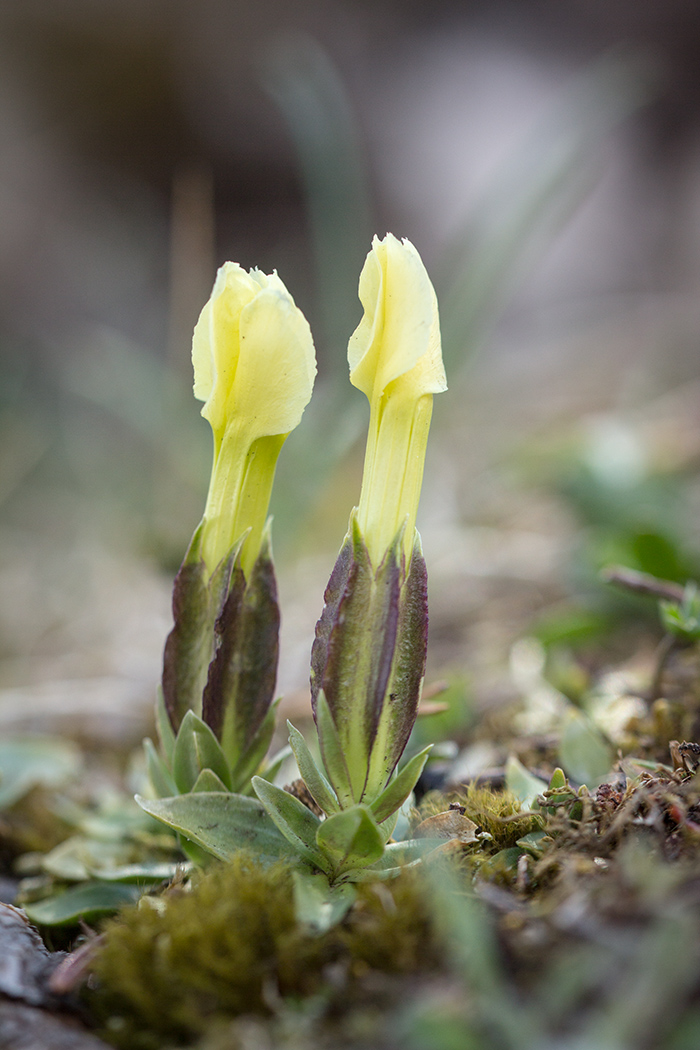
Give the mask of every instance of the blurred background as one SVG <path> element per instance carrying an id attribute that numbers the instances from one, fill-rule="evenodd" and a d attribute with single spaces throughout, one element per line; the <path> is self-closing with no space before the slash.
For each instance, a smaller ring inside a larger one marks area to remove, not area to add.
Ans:
<path id="1" fill-rule="evenodd" d="M 587 655 L 612 645 L 619 658 L 659 639 L 652 608 L 612 594 L 597 579 L 600 566 L 612 560 L 683 582 L 700 571 L 700 358 L 700 8 L 691 0 L 490 0 L 255 0 L 25 0 L 0 7 L 0 725 L 140 736 L 149 717 L 169 615 L 171 579 L 201 513 L 209 474 L 210 434 L 191 395 L 191 330 L 223 260 L 278 271 L 313 326 L 320 374 L 313 403 L 281 455 L 273 504 L 284 628 L 279 690 L 304 707 L 310 641 L 324 586 L 359 488 L 366 406 L 347 381 L 345 344 L 360 315 L 356 282 L 373 233 L 407 236 L 418 246 L 438 290 L 450 391 L 437 399 L 420 522 L 431 578 L 430 680 L 448 675 L 462 701 L 489 704 L 517 693 L 517 674 L 504 670 L 519 638 L 530 634 L 561 654 L 566 674 L 585 674 Z"/>

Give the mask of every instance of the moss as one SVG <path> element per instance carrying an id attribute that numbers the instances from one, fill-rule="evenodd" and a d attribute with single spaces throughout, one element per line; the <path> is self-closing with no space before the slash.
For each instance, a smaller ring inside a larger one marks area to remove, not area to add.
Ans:
<path id="1" fill-rule="evenodd" d="M 290 868 L 283 865 L 262 869 L 250 855 L 241 854 L 230 864 L 216 866 L 194 882 L 189 890 L 178 890 L 126 910 L 105 928 L 103 944 L 94 964 L 95 987 L 89 994 L 89 1008 L 103 1026 L 102 1036 L 118 1046 L 138 1050 L 154 1050 L 166 1041 L 187 1043 L 236 1015 L 267 1015 L 272 999 L 327 995 L 341 1008 L 353 1000 L 353 985 L 379 973 L 413 973 L 436 966 L 439 956 L 420 875 L 408 870 L 391 883 L 359 886 L 358 901 L 343 924 L 318 938 L 295 925 Z"/>
<path id="2" fill-rule="evenodd" d="M 464 807 L 465 815 L 475 823 L 480 831 L 488 834 L 492 838 L 479 840 L 479 850 L 489 855 L 515 845 L 519 838 L 542 827 L 541 817 L 521 813 L 521 804 L 515 795 L 508 790 L 494 791 L 488 788 L 472 785 L 455 792 L 430 792 L 423 800 L 419 809 L 419 819 L 421 820 L 447 809 L 452 802 Z"/>

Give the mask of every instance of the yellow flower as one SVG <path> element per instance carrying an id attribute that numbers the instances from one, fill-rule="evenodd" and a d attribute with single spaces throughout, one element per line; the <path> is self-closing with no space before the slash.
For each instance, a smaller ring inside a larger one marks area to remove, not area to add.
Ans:
<path id="1" fill-rule="evenodd" d="M 205 402 L 201 412 L 212 427 L 214 442 L 213 466 L 205 510 L 202 552 L 209 574 L 247 529 L 251 529 L 242 551 L 242 569 L 248 578 L 260 547 L 278 455 L 289 432 L 296 427 L 311 396 L 316 370 L 314 348 L 308 323 L 277 274 L 267 275 L 255 269 L 249 273 L 230 261 L 219 269 L 211 296 L 202 311 L 194 331 L 192 352 L 195 397 Z"/>
<path id="2" fill-rule="evenodd" d="M 349 342 L 348 355 L 351 382 L 366 394 L 370 403 L 370 421 L 358 515 L 358 522 L 375 569 L 405 523 L 404 552 L 407 567 L 410 560 L 432 408 L 432 395 L 447 389 L 441 350 L 437 301 L 431 282 L 416 248 L 407 240 L 400 241 L 389 233 L 381 242 L 376 236 L 360 277 L 359 294 L 365 313 Z"/>

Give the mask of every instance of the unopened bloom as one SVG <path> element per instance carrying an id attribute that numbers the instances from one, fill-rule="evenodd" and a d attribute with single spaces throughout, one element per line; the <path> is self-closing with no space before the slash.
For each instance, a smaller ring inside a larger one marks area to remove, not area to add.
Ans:
<path id="1" fill-rule="evenodd" d="M 403 555 L 410 562 L 432 407 L 432 395 L 447 389 L 441 350 L 437 301 L 433 286 L 416 248 L 409 242 L 387 234 L 382 241 L 375 236 L 360 277 L 359 294 L 365 314 L 349 341 L 348 352 L 351 382 L 365 393 L 370 403 L 370 420 L 358 516 L 359 528 L 376 568 L 404 524 Z"/>
<path id="2" fill-rule="evenodd" d="M 205 402 L 202 413 L 212 427 L 214 442 L 213 466 L 204 516 L 202 555 L 209 574 L 246 531 L 250 531 L 242 549 L 241 564 L 247 579 L 259 551 L 278 455 L 289 432 L 296 427 L 311 396 L 316 370 L 314 348 L 309 325 L 277 274 L 267 275 L 256 269 L 249 273 L 230 261 L 219 269 L 211 296 L 202 311 L 194 331 L 192 354 L 195 396 Z"/>

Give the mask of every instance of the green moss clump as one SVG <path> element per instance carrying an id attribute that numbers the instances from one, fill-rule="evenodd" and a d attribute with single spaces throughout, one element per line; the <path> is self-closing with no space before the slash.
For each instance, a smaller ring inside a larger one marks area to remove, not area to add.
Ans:
<path id="1" fill-rule="evenodd" d="M 241 853 L 230 864 L 218 865 L 196 879 L 190 889 L 176 889 L 155 900 L 143 899 L 140 905 L 127 909 L 105 928 L 103 943 L 94 965 L 95 986 L 89 994 L 89 1008 L 102 1026 L 102 1037 L 128 1050 L 154 1050 L 166 1043 L 188 1043 L 229 1019 L 241 1015 L 267 1015 L 272 997 L 307 997 L 323 992 L 340 1008 L 353 1001 L 353 983 L 379 971 L 389 973 L 414 972 L 437 966 L 439 955 L 421 878 L 409 870 L 390 883 L 360 886 L 358 901 L 344 923 L 318 938 L 295 923 L 291 869 L 283 864 L 263 869 L 250 854 Z M 338 985 L 338 971 L 344 973 L 342 989 Z"/>
<path id="2" fill-rule="evenodd" d="M 476 824 L 480 832 L 486 832 L 491 840 L 480 840 L 479 850 L 489 855 L 516 845 L 517 840 L 530 832 L 542 829 L 542 819 L 538 816 L 521 813 L 521 803 L 510 790 L 494 791 L 488 788 L 470 785 L 456 792 L 429 792 L 422 801 L 419 809 L 420 821 L 447 809 L 451 803 L 457 803 L 464 808 L 466 816 Z"/>

